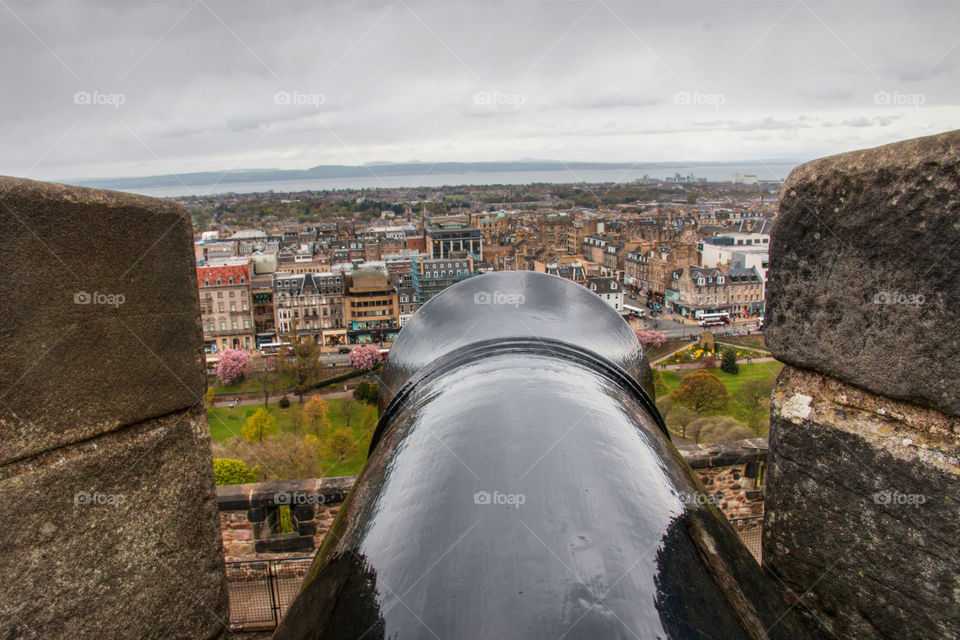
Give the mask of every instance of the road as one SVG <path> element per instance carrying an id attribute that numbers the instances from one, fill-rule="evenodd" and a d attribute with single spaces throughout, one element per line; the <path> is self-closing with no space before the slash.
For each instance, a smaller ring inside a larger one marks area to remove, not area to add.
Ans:
<path id="1" fill-rule="evenodd" d="M 654 318 L 647 317 L 645 321 L 635 321 L 630 323 L 634 329 L 642 329 L 655 330 L 665 333 L 669 339 L 697 338 L 703 329 L 697 323 L 689 321 L 677 322 L 675 315 L 667 315 Z M 711 332 L 716 336 L 746 335 L 748 330 L 752 333 L 756 333 L 756 318 L 736 320 L 730 327 L 711 327 Z"/>

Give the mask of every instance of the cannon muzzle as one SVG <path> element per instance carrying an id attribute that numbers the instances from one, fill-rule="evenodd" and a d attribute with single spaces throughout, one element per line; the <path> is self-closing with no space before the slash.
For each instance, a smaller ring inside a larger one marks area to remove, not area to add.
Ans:
<path id="1" fill-rule="evenodd" d="M 700 483 L 676 451 L 653 402 L 649 368 L 634 334 L 616 312 L 586 287 L 552 276 L 522 271 L 466 279 L 428 302 L 400 332 L 381 378 L 382 413 L 367 462 L 316 557 L 313 568 L 274 637 L 278 639 L 440 638 L 446 640 L 578 638 L 809 638 L 729 524 L 702 493 Z"/>

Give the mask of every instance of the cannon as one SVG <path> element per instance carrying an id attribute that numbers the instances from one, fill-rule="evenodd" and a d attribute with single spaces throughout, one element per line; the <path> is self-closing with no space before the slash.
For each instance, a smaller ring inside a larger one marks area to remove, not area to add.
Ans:
<path id="1" fill-rule="evenodd" d="M 619 315 L 587 287 L 556 277 L 527 271 L 478 276 L 459 282 L 425 304 L 401 330 L 381 377 L 381 414 L 366 463 L 317 554 L 312 569 L 274 636 L 277 640 L 387 638 L 481 639 L 716 638 L 811 638 L 782 600 L 778 591 L 722 516 L 704 495 L 700 483 L 676 451 L 654 403 L 650 370 L 636 337 Z"/>

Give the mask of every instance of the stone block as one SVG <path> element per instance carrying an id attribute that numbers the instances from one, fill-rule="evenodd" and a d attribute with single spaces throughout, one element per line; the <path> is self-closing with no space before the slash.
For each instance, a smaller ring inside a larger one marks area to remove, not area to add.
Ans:
<path id="1" fill-rule="evenodd" d="M 786 366 L 773 395 L 763 550 L 764 564 L 797 594 L 804 594 L 802 604 L 837 638 L 960 638 L 960 555 L 956 554 L 960 531 L 960 420 L 937 411 L 873 394 L 820 374 Z"/>
<path id="2" fill-rule="evenodd" d="M 960 416 L 960 333 L 954 329 L 960 324 L 960 253 L 956 246 L 960 240 L 960 130 L 816 160 L 793 169 L 784 186 L 770 244 L 770 267 L 766 289 L 765 341 L 777 359 L 801 368 L 814 370 L 884 396 L 915 402 Z"/>
<path id="3" fill-rule="evenodd" d="M 132 639 L 166 637 L 219 638 L 227 615 L 226 589 L 213 481 L 209 436 L 202 407 L 151 420 L 17 464 L 0 468 L 0 521 L 8 524 L 0 528 L 0 637 L 24 639 L 62 639 L 91 638 Z"/>

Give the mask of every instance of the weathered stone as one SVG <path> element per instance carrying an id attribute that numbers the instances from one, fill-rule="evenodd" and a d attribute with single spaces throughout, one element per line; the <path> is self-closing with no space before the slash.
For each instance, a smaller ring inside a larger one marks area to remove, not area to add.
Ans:
<path id="1" fill-rule="evenodd" d="M 794 169 L 785 184 L 771 240 L 769 280 L 766 287 L 765 341 L 777 359 L 802 368 L 816 370 L 870 391 L 960 415 L 960 334 L 953 329 L 960 324 L 960 248 L 960 130 L 817 160 Z"/>
<path id="2" fill-rule="evenodd" d="M 183 207 L 167 201 L 129 194 L 0 177 L 0 235 L 4 243 L 4 272 L 0 282 L 0 342 L 3 346 L 0 386 L 4 393 L 0 414 L 0 465 L 192 406 L 202 397 L 206 384 L 202 362 L 202 341 L 190 219 Z"/>
<path id="3" fill-rule="evenodd" d="M 299 505 L 294 508 L 293 518 L 298 521 L 308 521 L 314 518 L 315 511 L 313 505 Z"/>
<path id="4" fill-rule="evenodd" d="M 225 579 L 215 507 L 209 436 L 202 407 L 143 422 L 0 470 L 0 558 L 0 637 L 31 639 L 121 638 L 218 638 L 227 615 Z"/>
<path id="5" fill-rule="evenodd" d="M 298 551 L 308 551 L 314 549 L 314 540 L 312 536 L 290 535 L 285 535 L 276 537 L 260 539 L 255 541 L 254 546 L 256 553 L 274 553 Z"/>
<path id="6" fill-rule="evenodd" d="M 836 638 L 955 638 L 960 636 L 960 555 L 956 554 L 960 531 L 960 420 L 934 410 L 872 394 L 823 375 L 785 366 L 773 396 L 763 558 L 766 566 L 777 574 L 819 617 Z"/>
<path id="7" fill-rule="evenodd" d="M 7 638 L 216 638 L 224 629 L 227 611 L 225 580 L 214 488 L 209 433 L 201 400 L 205 383 L 191 223 L 182 206 L 139 196 L 0 177 L 0 229 L 6 262 L 0 281 L 0 392 L 0 556 L 0 636 Z"/>

